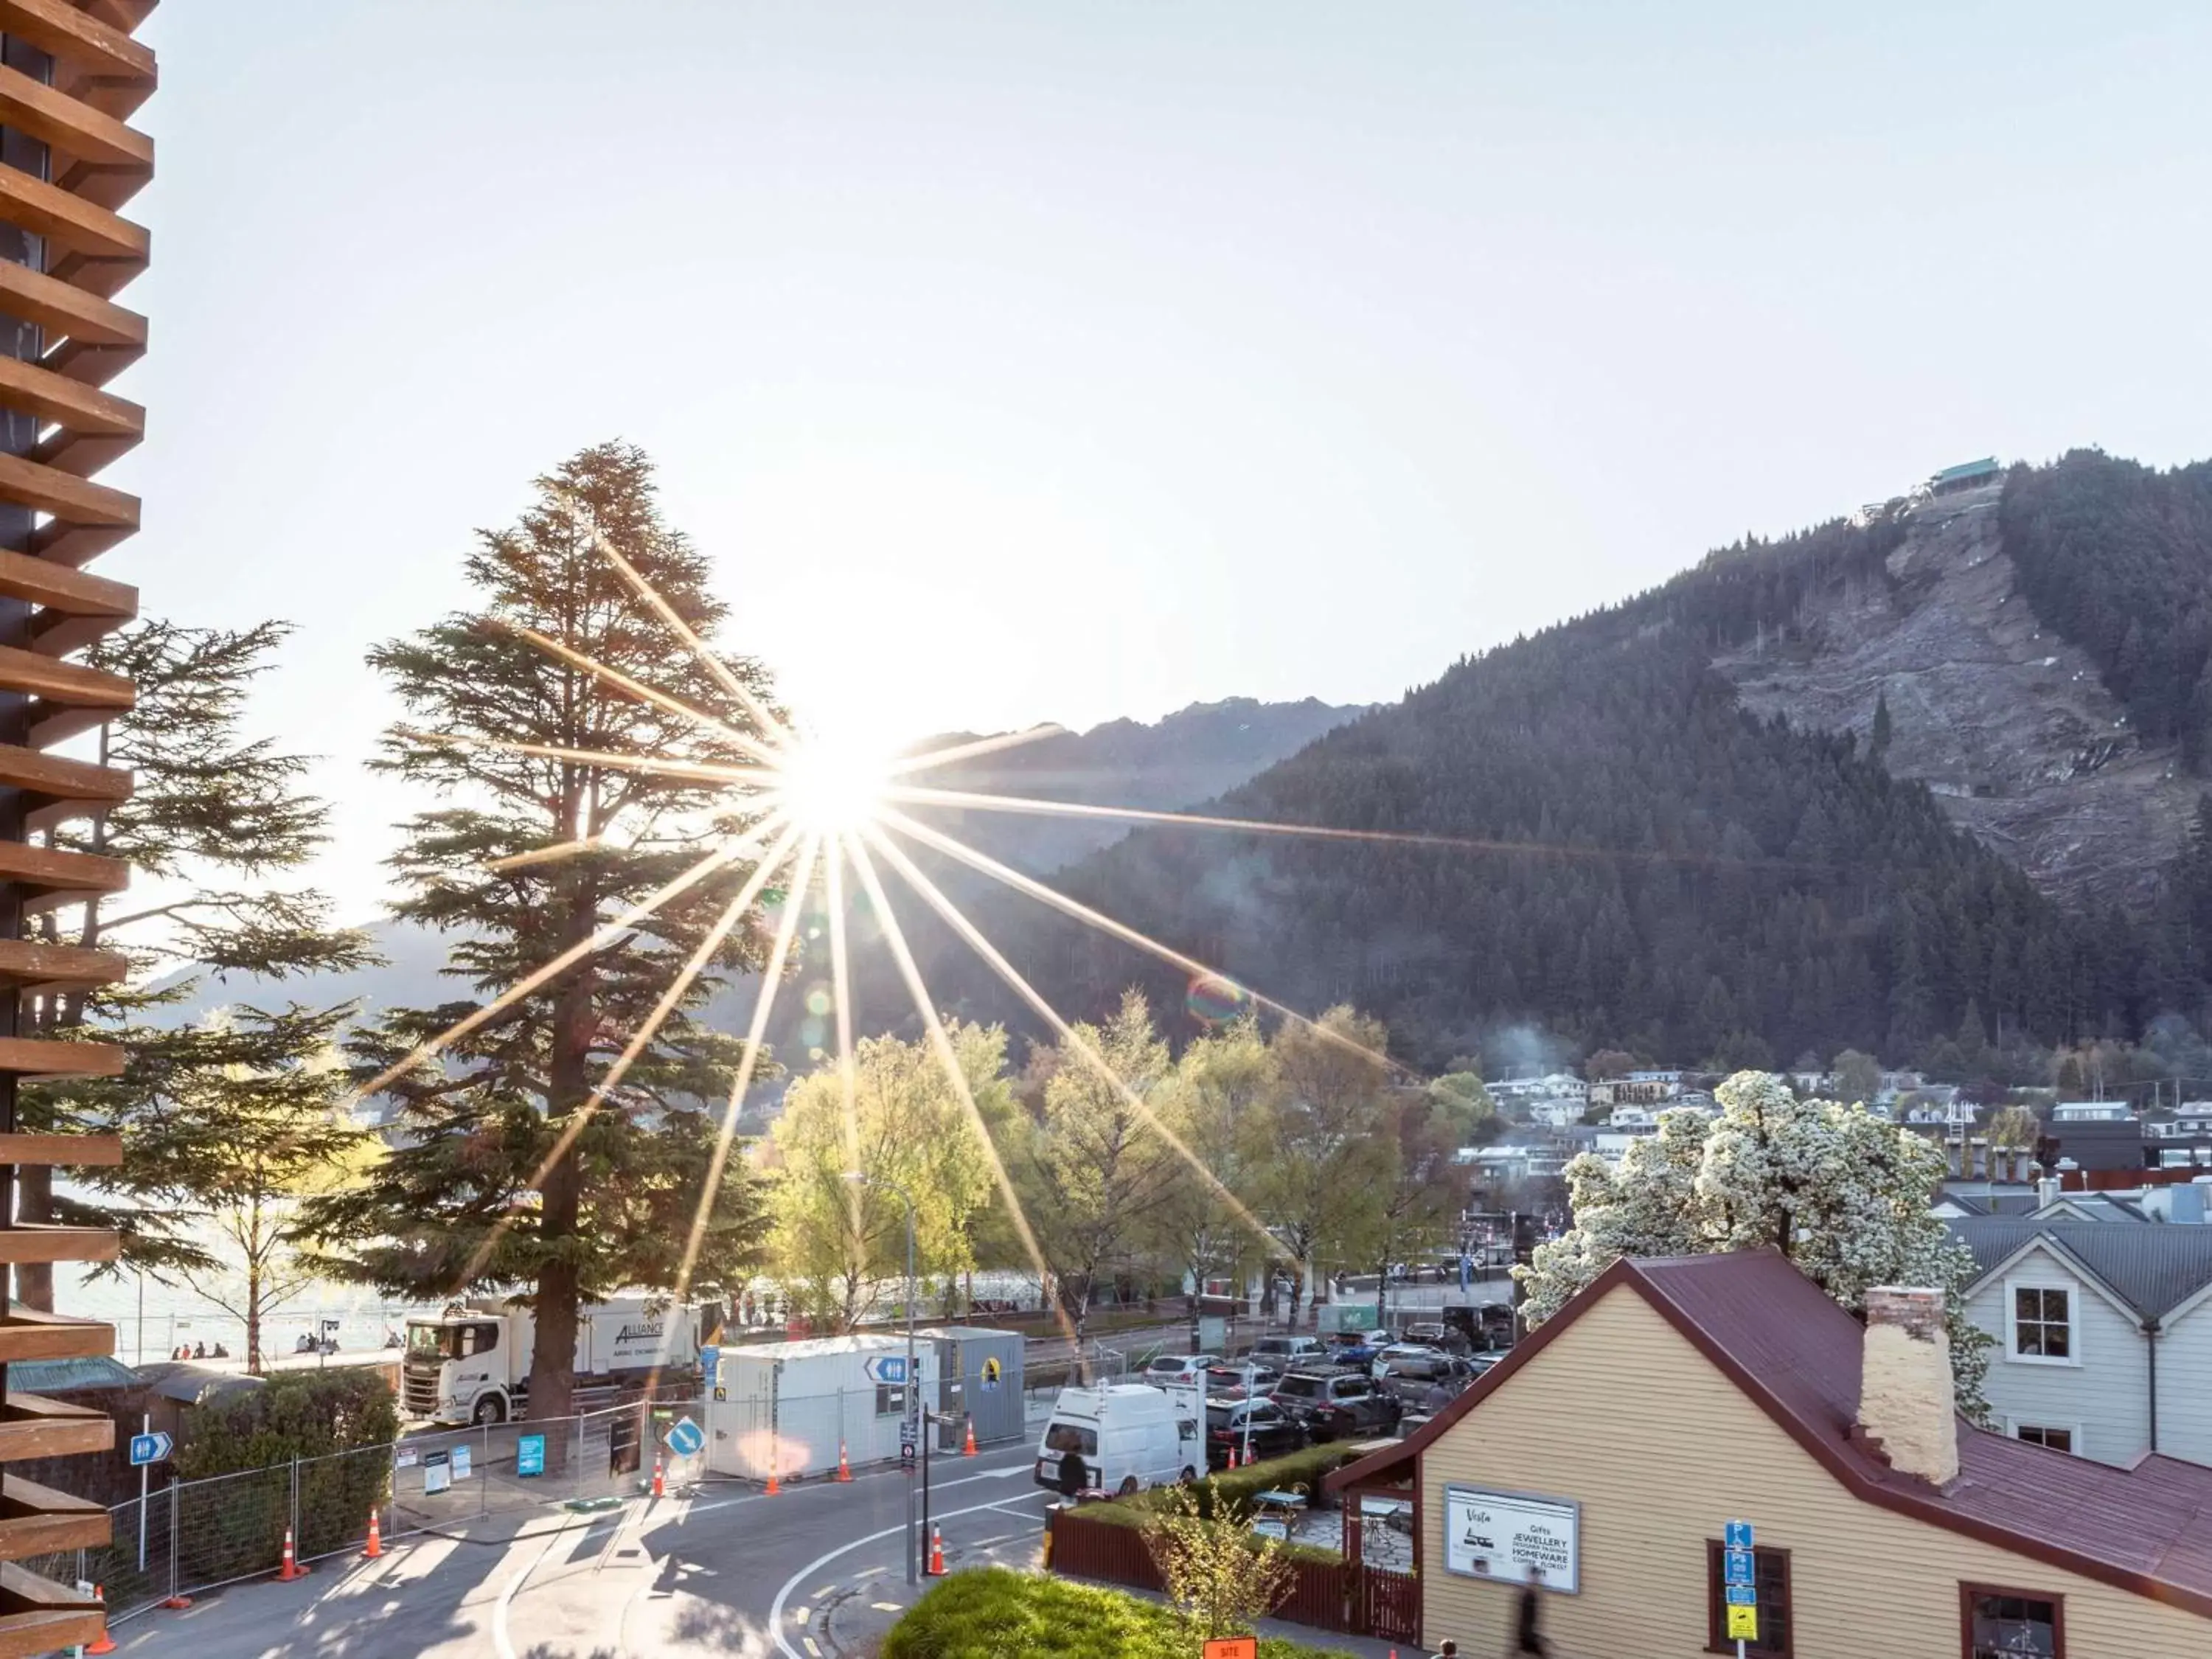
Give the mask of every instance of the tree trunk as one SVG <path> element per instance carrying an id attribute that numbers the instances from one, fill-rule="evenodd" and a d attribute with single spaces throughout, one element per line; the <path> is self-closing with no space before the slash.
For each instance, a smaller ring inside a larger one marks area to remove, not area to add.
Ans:
<path id="1" fill-rule="evenodd" d="M 260 1376 L 264 1370 L 261 1344 L 261 1275 L 258 1261 L 249 1260 L 246 1271 L 246 1368 L 249 1375 Z"/>
<path id="2" fill-rule="evenodd" d="M 549 1171 L 540 1188 L 539 1242 L 546 1255 L 537 1276 L 534 1344 L 529 1383 L 529 1413 L 537 1419 L 570 1416 L 574 1401 L 574 1362 L 582 1273 L 576 1256 L 580 1208 L 581 1174 L 577 1146 L 572 1144 Z M 595 975 L 587 968 L 577 971 L 560 992 L 556 1006 L 548 1081 L 547 1131 L 558 1136 L 589 1097 L 587 1064 L 592 1024 Z M 567 943 L 580 942 L 594 931 L 595 908 L 581 895 L 572 900 Z"/>

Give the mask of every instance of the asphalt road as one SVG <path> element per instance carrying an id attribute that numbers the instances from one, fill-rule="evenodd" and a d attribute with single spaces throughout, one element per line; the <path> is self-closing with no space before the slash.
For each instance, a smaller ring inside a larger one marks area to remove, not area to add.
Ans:
<path id="1" fill-rule="evenodd" d="M 293 1585 L 265 1581 L 230 1588 L 183 1613 L 157 1611 L 125 1623 L 116 1633 L 124 1654 L 192 1654 L 196 1659 L 659 1659 L 712 1655 L 742 1659 L 830 1659 L 823 1620 L 832 1604 L 848 1601 L 865 1616 L 874 1583 L 896 1599 L 902 1589 L 905 1478 L 895 1471 L 860 1475 L 849 1485 L 813 1482 L 769 1498 L 748 1486 L 718 1485 L 586 1517 L 554 1510 L 494 1522 L 475 1541 L 435 1535 L 403 1540 L 376 1563 L 332 1561 Z M 993 1548 L 1031 1553 L 1049 1496 L 1030 1481 L 1033 1448 L 1027 1440 L 970 1459 L 945 1458 L 933 1468 L 933 1509 L 956 1559 Z"/>

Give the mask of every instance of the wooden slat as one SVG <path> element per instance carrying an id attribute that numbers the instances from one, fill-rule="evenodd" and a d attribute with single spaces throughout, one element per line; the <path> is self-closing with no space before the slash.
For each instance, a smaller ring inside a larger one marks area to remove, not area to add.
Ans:
<path id="1" fill-rule="evenodd" d="M 132 778 L 129 772 L 47 755 L 12 745 L 0 744 L 0 787 L 15 787 L 42 799 L 26 816 L 27 828 L 42 831 L 74 816 L 88 815 L 131 798 Z"/>
<path id="2" fill-rule="evenodd" d="M 137 526 L 88 524 L 58 519 L 33 529 L 29 550 L 35 555 L 72 568 L 80 568 L 135 533 Z"/>
<path id="3" fill-rule="evenodd" d="M 62 615 L 128 620 L 137 615 L 138 591 L 131 585 L 8 550 L 0 550 L 0 596 L 21 600 Z"/>
<path id="4" fill-rule="evenodd" d="M 132 169 L 143 177 L 150 176 L 154 164 L 153 139 L 108 115 L 17 70 L 0 64 L 0 122 L 20 130 L 82 161 L 103 166 Z M 56 167 L 53 173 L 58 177 L 65 169 Z"/>
<path id="5" fill-rule="evenodd" d="M 16 167 L 0 167 L 0 218 L 36 232 L 63 249 L 101 262 L 135 262 L 142 270 L 149 256 L 150 240 L 145 228 Z M 129 281 L 127 276 L 108 286 L 97 281 L 79 282 L 76 284 L 106 295 Z M 48 270 L 65 280 L 74 280 L 57 268 L 66 261 L 49 257 Z"/>
<path id="6" fill-rule="evenodd" d="M 119 1255 L 120 1236 L 113 1230 L 44 1224 L 21 1224 L 0 1229 L 0 1264 L 109 1261 Z"/>
<path id="7" fill-rule="evenodd" d="M 18 457 L 0 453 L 0 499 L 13 501 L 55 515 L 56 520 L 118 529 L 127 534 L 138 527 L 139 507 L 137 497 Z M 72 566 L 84 562 L 80 559 L 63 560 Z"/>
<path id="8" fill-rule="evenodd" d="M 0 1135 L 0 1163 L 58 1167 L 112 1167 L 121 1164 L 120 1138 L 117 1135 L 68 1134 L 20 1133 Z M 110 1048 L 119 1056 L 123 1051 L 111 1045 L 67 1045 Z"/>
<path id="9" fill-rule="evenodd" d="M 62 337 L 64 344 L 48 353 L 45 366 L 88 384 L 100 385 L 143 354 L 147 342 L 147 320 L 137 313 L 52 276 L 9 262 L 0 262 L 0 313 L 38 325 L 51 338 Z"/>
<path id="10" fill-rule="evenodd" d="M 143 406 L 33 363 L 0 356 L 0 404 L 32 412 L 44 422 L 60 425 L 74 432 L 136 438 L 143 436 L 145 413 Z"/>
<path id="11" fill-rule="evenodd" d="M 0 986 L 90 988 L 122 980 L 128 973 L 129 961 L 122 953 L 27 939 L 0 939 Z"/>
<path id="12" fill-rule="evenodd" d="M 27 897 L 47 898 L 55 894 L 70 896 L 60 902 L 71 903 L 87 896 L 123 892 L 129 884 L 129 867 L 122 861 L 83 853 L 61 850 L 0 840 L 0 882 L 12 883 L 25 890 Z"/>
<path id="13" fill-rule="evenodd" d="M 0 1659 L 34 1659 L 81 1644 L 88 1647 L 99 1642 L 106 1629 L 106 1611 L 102 1604 L 92 1603 L 47 1609 L 31 1609 L 13 1613 L 0 1613 Z"/>
<path id="14" fill-rule="evenodd" d="M 85 708 L 111 713 L 125 712 L 136 704 L 136 687 L 128 678 L 76 663 L 11 647 L 0 646 L 0 691 L 15 691 L 36 697 L 51 705 Z"/>
<path id="15" fill-rule="evenodd" d="M 118 27 L 61 0 L 0 0 L 0 31 L 20 36 L 85 74 L 104 79 L 143 82 L 149 94 L 157 77 L 155 53 Z"/>
<path id="16" fill-rule="evenodd" d="M 0 1463 L 112 1450 L 115 1437 L 115 1422 L 104 1413 L 31 1395 L 10 1392 L 0 1411 Z"/>
<path id="17" fill-rule="evenodd" d="M 0 1072 L 21 1076 L 104 1078 L 121 1075 L 127 1058 L 126 1050 L 118 1044 L 52 1039 L 0 1037 Z M 117 1161 L 97 1153 L 97 1145 L 112 1138 L 70 1135 L 0 1134 L 0 1149 L 15 1148 L 15 1152 L 0 1150 L 0 1163 L 101 1164 Z M 65 1149 L 75 1146 L 94 1149 L 91 1156 L 70 1156 Z M 51 1142 L 54 1156 L 32 1155 L 34 1148 L 44 1148 Z"/>
<path id="18" fill-rule="evenodd" d="M 78 8 L 125 33 L 134 33 L 157 5 L 159 0 L 72 0 Z"/>
<path id="19" fill-rule="evenodd" d="M 16 1304 L 0 1318 L 0 1365 L 30 1360 L 107 1357 L 113 1352 L 114 1328 L 106 1322 L 38 1312 Z"/>
<path id="20" fill-rule="evenodd" d="M 111 1540 L 110 1516 L 104 1506 L 14 1475 L 0 1476 L 0 1559 L 12 1560 L 60 1550 L 102 1547 Z"/>

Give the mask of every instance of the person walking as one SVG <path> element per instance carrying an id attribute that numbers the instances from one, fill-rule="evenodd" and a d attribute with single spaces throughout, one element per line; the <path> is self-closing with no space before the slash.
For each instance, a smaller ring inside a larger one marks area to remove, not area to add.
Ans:
<path id="1" fill-rule="evenodd" d="M 1547 1659 L 1552 1650 L 1540 1629 L 1541 1610 L 1540 1596 L 1543 1576 L 1540 1568 L 1531 1565 L 1518 1600 L 1516 1620 L 1516 1644 L 1513 1651 L 1517 1656 L 1537 1656 L 1539 1659 Z"/>
<path id="2" fill-rule="evenodd" d="M 1455 1641 L 1447 1638 L 1432 1659 L 1457 1659 L 1458 1650 Z"/>

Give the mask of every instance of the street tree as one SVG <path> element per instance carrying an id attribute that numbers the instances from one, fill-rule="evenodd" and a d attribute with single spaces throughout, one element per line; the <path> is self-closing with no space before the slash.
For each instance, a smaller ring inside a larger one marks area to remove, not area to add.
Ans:
<path id="1" fill-rule="evenodd" d="M 1283 1248 L 1263 1231 L 1241 1194 L 1249 1194 L 1264 1155 L 1254 1127 L 1270 1109 L 1280 1080 L 1274 1056 L 1253 1019 L 1245 1017 L 1209 1032 L 1188 1045 L 1153 1101 L 1162 1119 L 1206 1174 L 1187 1165 L 1170 1168 L 1168 1188 L 1154 1217 L 1158 1255 L 1187 1274 L 1196 1291 L 1189 1304 L 1194 1335 L 1204 1285 L 1214 1278 L 1240 1279 L 1249 1265 L 1279 1256 Z"/>
<path id="2" fill-rule="evenodd" d="M 1154 1127 L 1150 1102 L 1171 1069 L 1169 1048 L 1158 1035 L 1143 994 L 1131 988 L 1104 1027 L 1078 1024 L 1057 1048 L 1035 1118 L 1017 1139 L 1016 1186 L 1046 1265 L 1055 1279 L 1060 1303 L 1080 1341 L 1101 1279 L 1129 1266 L 1179 1181 L 1181 1164 Z M 1085 1048 L 1111 1076 L 1083 1055 Z"/>
<path id="3" fill-rule="evenodd" d="M 314 1263 L 297 1248 L 297 1215 L 303 1199 L 343 1188 L 372 1165 L 380 1143 L 354 1123 L 343 1105 L 349 1079 L 334 1040 L 353 1012 L 349 1006 L 317 1012 L 295 1006 L 276 1013 L 248 1008 L 226 1012 L 184 1033 L 170 1051 L 191 1062 L 169 1066 L 149 1085 L 131 1116 L 137 1152 L 162 1176 L 178 1210 L 211 1231 L 219 1246 L 206 1261 L 186 1262 L 179 1271 L 193 1291 L 242 1322 L 248 1371 L 261 1374 L 267 1318 L 316 1280 Z"/>
<path id="4" fill-rule="evenodd" d="M 848 1117 L 844 1081 L 836 1063 L 823 1066 L 793 1084 L 772 1133 L 769 1200 L 772 1267 L 795 1308 L 842 1331 L 853 1329 L 887 1285 L 900 1282 L 905 1271 L 906 1205 L 894 1187 L 905 1188 L 915 1205 L 917 1273 L 922 1280 L 973 1270 L 976 1218 L 996 1196 L 989 1154 L 930 1042 L 886 1037 L 859 1041 L 853 1054 L 853 1110 Z M 987 1126 L 1004 1125 L 1015 1111 L 1005 1067 L 1004 1030 L 953 1021 L 946 1028 L 963 1075 Z M 860 1184 L 844 1179 L 855 1170 L 869 1178 Z"/>
<path id="5" fill-rule="evenodd" d="M 1929 1203 L 1947 1168 L 1937 1146 L 1855 1105 L 1797 1098 L 1779 1076 L 1741 1072 L 1720 1085 L 1717 1121 L 1686 1109 L 1662 1114 L 1660 1133 L 1632 1144 L 1617 1170 L 1588 1153 L 1567 1165 L 1575 1224 L 1562 1237 L 1537 1246 L 1530 1264 L 1513 1270 L 1528 1295 L 1522 1314 L 1531 1326 L 1540 1324 L 1618 1259 L 1774 1248 L 1846 1309 L 1863 1314 L 1867 1290 L 1881 1283 L 1926 1285 L 1945 1290 L 1954 1375 L 1962 1409 L 1979 1414 L 1989 1342 L 1966 1316 L 1964 1291 L 1976 1273 L 1972 1257 L 1931 1212 Z"/>
<path id="6" fill-rule="evenodd" d="M 1321 1252 L 1346 1266 L 1372 1260 L 1395 1155 L 1385 1109 L 1387 1033 L 1380 1024 L 1340 1006 L 1313 1024 L 1285 1022 L 1272 1043 L 1282 1081 L 1254 1128 L 1263 1158 L 1255 1183 L 1261 1213 L 1295 1261 L 1289 1313 L 1293 1323 L 1308 1288 L 1322 1301 L 1316 1278 Z"/>
<path id="7" fill-rule="evenodd" d="M 747 765 L 769 687 L 757 663 L 723 654 L 725 678 L 702 661 L 726 616 L 702 556 L 660 517 L 647 457 L 633 447 L 612 443 L 583 450 L 536 483 L 535 500 L 510 528 L 483 532 L 463 566 L 473 606 L 369 653 L 408 715 L 386 735 L 377 770 L 441 798 L 409 819 L 392 866 L 405 893 L 395 914 L 450 936 L 447 973 L 467 993 L 440 1006 L 393 1011 L 349 1045 L 358 1071 L 394 1100 L 404 1140 L 360 1188 L 318 1201 L 314 1217 L 349 1275 L 413 1298 L 520 1285 L 537 1318 L 528 1388 L 535 1414 L 569 1411 L 579 1303 L 628 1286 L 677 1289 L 699 1214 L 697 1278 L 742 1273 L 765 1231 L 755 1185 L 744 1158 L 731 1158 L 705 1190 L 741 1044 L 694 1017 L 724 974 L 764 965 L 767 933 L 757 913 L 737 914 L 757 837 L 723 786 L 696 773 L 657 770 L 655 762 Z M 728 737 L 625 689 L 565 653 L 579 653 L 720 723 Z M 706 871 L 691 886 L 617 929 L 611 922 L 687 872 Z M 659 596 L 667 613 L 644 600 L 602 550 L 603 538 Z M 465 1018 L 481 1022 L 413 1067 L 393 1070 Z M 635 1042 L 635 1060 L 611 1090 L 610 1069 Z M 525 990 L 526 981 L 557 960 L 568 965 Z"/>
<path id="8" fill-rule="evenodd" d="M 1160 1574 L 1169 1601 L 1184 1619 L 1193 1638 L 1200 1642 L 1248 1633 L 1281 1601 L 1290 1585 L 1291 1571 L 1283 1540 L 1253 1536 L 1248 1504 L 1224 1504 L 1212 1515 L 1193 1491 L 1176 1487 L 1167 1493 L 1142 1533 L 1148 1552 Z"/>
<path id="9" fill-rule="evenodd" d="M 167 1280 L 187 1266 L 204 1273 L 214 1261 L 189 1228 L 222 1194 L 179 1185 L 179 1169 L 214 1170 L 220 1158 L 176 1159 L 156 1148 L 225 1147 L 230 1126 L 194 1115 L 191 1104 L 219 1099 L 222 1079 L 234 1066 L 277 1077 L 313 1061 L 325 1049 L 331 1015 L 300 1009 L 233 1023 L 216 1038 L 162 1012 L 191 1002 L 210 981 L 251 983 L 257 997 L 274 981 L 354 968 L 376 960 L 363 932 L 331 926 L 327 898 L 294 878 L 327 841 L 327 805 L 301 787 L 310 761 L 248 731 L 249 702 L 290 629 L 275 621 L 234 631 L 146 619 L 117 632 L 87 653 L 88 665 L 134 680 L 135 704 L 96 732 L 98 760 L 134 774 L 133 795 L 95 818 L 65 821 L 46 833 L 48 846 L 119 859 L 132 868 L 134 889 L 38 916 L 35 936 L 47 942 L 123 951 L 135 969 L 128 982 L 26 1000 L 26 1034 L 119 1044 L 129 1056 L 120 1078 L 50 1080 L 24 1086 L 21 1117 L 26 1129 L 121 1134 L 121 1165 L 77 1170 L 71 1198 L 55 1195 L 49 1167 L 26 1165 L 18 1172 L 18 1218 L 112 1227 L 124 1234 L 123 1263 Z M 17 1268 L 19 1298 L 44 1311 L 52 1309 L 52 1267 L 27 1263 Z"/>

